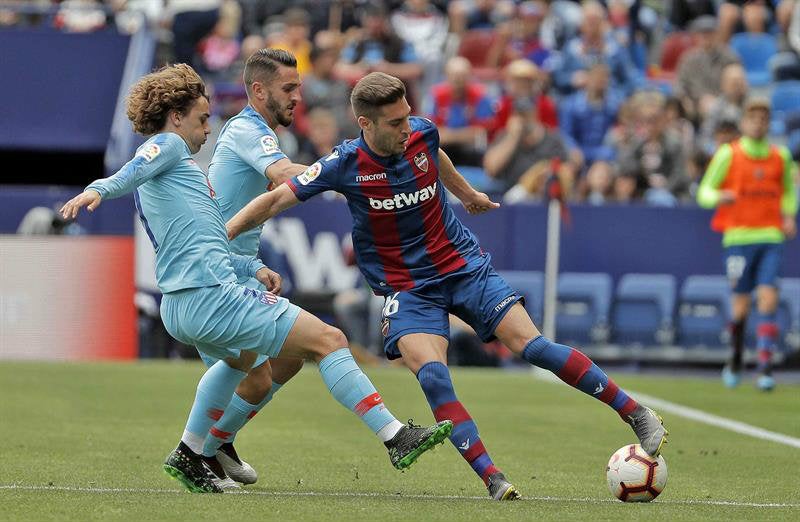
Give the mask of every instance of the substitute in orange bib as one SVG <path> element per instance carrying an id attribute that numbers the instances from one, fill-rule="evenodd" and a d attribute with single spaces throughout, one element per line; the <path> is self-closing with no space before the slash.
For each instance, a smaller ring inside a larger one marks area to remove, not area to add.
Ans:
<path id="1" fill-rule="evenodd" d="M 723 233 L 726 272 L 732 287 L 731 357 L 723 369 L 723 381 L 727 387 L 735 387 L 740 383 L 745 324 L 751 307 L 751 293 L 756 288 L 757 308 L 758 388 L 765 391 L 773 390 L 775 383 L 772 373 L 772 356 L 779 338 L 776 314 L 779 300 L 777 284 L 781 269 L 784 242 L 795 237 L 798 202 L 794 179 L 796 167 L 786 147 L 772 145 L 766 140 L 770 119 L 770 105 L 766 99 L 754 98 L 746 102 L 741 122 L 742 137 L 730 144 L 722 145 L 715 154 L 698 189 L 698 203 L 705 208 L 717 208 L 711 224 L 712 229 Z"/>

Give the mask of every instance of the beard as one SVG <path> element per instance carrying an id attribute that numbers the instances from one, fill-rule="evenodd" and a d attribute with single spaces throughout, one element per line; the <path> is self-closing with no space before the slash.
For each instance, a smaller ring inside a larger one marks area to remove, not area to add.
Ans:
<path id="1" fill-rule="evenodd" d="M 271 113 L 275 116 L 275 120 L 282 126 L 287 127 L 293 122 L 293 115 L 287 115 L 286 110 L 290 107 L 281 107 L 279 103 L 275 99 L 270 96 L 267 100 L 266 107 L 267 111 Z"/>

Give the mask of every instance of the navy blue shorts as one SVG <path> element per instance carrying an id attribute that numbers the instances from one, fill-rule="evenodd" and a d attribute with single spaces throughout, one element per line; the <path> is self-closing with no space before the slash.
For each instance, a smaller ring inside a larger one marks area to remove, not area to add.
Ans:
<path id="1" fill-rule="evenodd" d="M 783 243 L 761 243 L 755 244 L 726 247 L 724 255 L 726 273 L 734 293 L 741 294 L 750 294 L 755 287 L 760 285 L 777 286 L 779 276 L 781 271 L 783 254 Z"/>
<path id="2" fill-rule="evenodd" d="M 381 327 L 384 338 L 384 350 L 389 360 L 401 357 L 396 342 L 404 335 L 415 333 L 428 333 L 441 336 L 449 340 L 449 313 L 454 314 L 471 326 L 484 342 L 494 339 L 494 331 L 504 316 L 521 297 L 491 267 L 489 254 L 484 255 L 467 263 L 460 269 L 444 276 L 433 284 L 387 295 L 384 304 Z"/>

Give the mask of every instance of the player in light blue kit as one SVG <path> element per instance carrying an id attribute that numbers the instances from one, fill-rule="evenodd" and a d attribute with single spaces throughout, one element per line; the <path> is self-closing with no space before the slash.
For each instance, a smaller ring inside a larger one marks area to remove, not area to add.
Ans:
<path id="1" fill-rule="evenodd" d="M 278 185 L 305 170 L 308 166 L 293 164 L 280 149 L 278 139 L 273 129 L 279 125 L 288 126 L 292 123 L 294 107 L 300 102 L 300 82 L 296 59 L 288 51 L 273 49 L 260 49 L 247 59 L 243 78 L 248 97 L 248 105 L 225 124 L 217 140 L 209 170 L 209 178 L 225 220 L 229 219 L 254 198 L 266 192 L 268 185 Z M 271 360 L 260 354 L 248 375 L 239 385 L 229 405 L 207 435 L 203 451 L 206 457 L 216 456 L 216 461 L 209 462 L 217 474 L 225 474 L 237 482 L 251 484 L 257 481 L 257 473 L 248 463 L 240 458 L 232 444 L 238 431 L 271 400 L 274 394 L 302 368 L 303 359 L 285 358 Z M 244 233 L 230 244 L 231 252 L 255 259 L 258 255 L 262 227 L 259 226 Z M 269 290 L 277 294 L 281 286 L 266 287 L 254 278 L 240 277 L 237 282 L 258 291 Z M 210 367 L 218 360 L 200 352 L 202 360 Z M 230 373 L 238 371 L 230 367 Z"/>
<path id="2" fill-rule="evenodd" d="M 209 104 L 202 79 L 187 65 L 181 64 L 167 67 L 146 76 L 134 85 L 127 99 L 127 114 L 137 132 L 151 136 L 137 151 L 135 157 L 111 177 L 93 182 L 85 191 L 65 204 L 61 211 L 65 218 L 75 218 L 82 206 L 93 212 L 104 198 L 115 198 L 133 191 L 140 217 L 156 251 L 156 278 L 163 295 L 161 315 L 168 332 L 179 341 L 196 346 L 202 352 L 220 360 L 208 369 L 198 384 L 196 397 L 181 442 L 165 461 L 164 470 L 194 492 L 220 492 L 236 484 L 214 475 L 201 456 L 205 437 L 215 421 L 208 411 L 223 412 L 257 355 L 304 358 L 318 362 L 321 376 L 335 399 L 356 414 L 386 445 L 393 465 L 400 470 L 409 466 L 425 451 L 446 439 L 453 427 L 449 420 L 426 428 L 401 424 L 386 408 L 380 395 L 352 358 L 344 334 L 270 291 L 258 291 L 237 283 L 238 277 L 253 277 L 268 286 L 273 275 L 258 259 L 230 253 L 222 215 L 207 177 L 190 156 L 199 151 L 209 132 Z"/>

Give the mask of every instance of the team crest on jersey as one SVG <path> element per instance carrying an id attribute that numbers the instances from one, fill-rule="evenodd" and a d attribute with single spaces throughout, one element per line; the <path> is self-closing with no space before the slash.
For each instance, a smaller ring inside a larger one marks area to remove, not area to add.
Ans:
<path id="1" fill-rule="evenodd" d="M 270 135 L 266 135 L 261 138 L 260 142 L 263 150 L 265 154 L 271 154 L 279 152 L 279 147 L 276 139 Z"/>
<path id="2" fill-rule="evenodd" d="M 384 318 L 381 323 L 381 332 L 383 336 L 383 337 L 387 337 L 389 333 L 390 327 L 390 319 L 388 318 Z"/>
<path id="3" fill-rule="evenodd" d="M 419 152 L 413 159 L 413 160 L 417 167 L 424 172 L 428 172 L 429 163 L 427 155 L 423 152 Z"/>
<path id="4" fill-rule="evenodd" d="M 158 156 L 161 152 L 160 148 L 156 143 L 151 143 L 143 148 L 137 155 L 144 158 L 146 162 L 150 162 Z"/>
<path id="5" fill-rule="evenodd" d="M 303 185 L 307 185 L 317 177 L 320 173 L 322 169 L 322 165 L 318 162 L 312 164 L 308 169 L 298 176 L 298 181 Z"/>
<path id="6" fill-rule="evenodd" d="M 272 292 L 264 291 L 259 294 L 259 301 L 264 304 L 269 305 L 275 305 L 278 301 L 278 297 L 271 293 Z"/>

